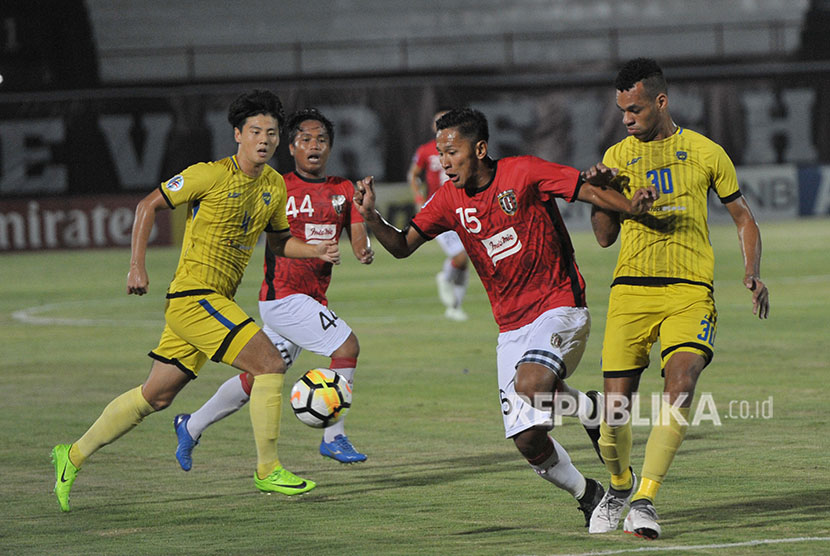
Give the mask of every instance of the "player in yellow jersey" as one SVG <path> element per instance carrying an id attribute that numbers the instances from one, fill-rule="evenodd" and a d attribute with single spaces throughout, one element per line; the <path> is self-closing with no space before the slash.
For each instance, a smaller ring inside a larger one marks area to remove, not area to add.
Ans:
<path id="1" fill-rule="evenodd" d="M 214 162 L 196 164 L 170 179 L 138 203 L 132 234 L 132 251 L 127 283 L 127 294 L 145 295 L 150 284 L 145 265 L 146 245 L 157 211 L 185 205 L 188 215 L 179 264 L 166 296 L 165 325 L 158 346 L 148 354 L 154 359 L 149 376 L 143 384 L 113 399 L 83 436 L 74 443 L 57 445 L 51 453 L 56 475 L 55 492 L 62 510 L 69 511 L 69 492 L 79 469 L 94 452 L 131 430 L 148 415 L 168 407 L 180 390 L 195 377 L 208 358 L 231 365 L 256 376 L 251 392 L 250 411 L 257 451 L 257 469 L 253 478 L 260 491 L 298 494 L 311 490 L 316 484 L 298 477 L 282 467 L 277 456 L 282 385 L 286 367 L 274 344 L 233 299 L 259 236 L 266 230 L 269 248 L 278 255 L 293 258 L 316 258 L 338 264 L 340 255 L 336 241 L 331 240 L 312 245 L 291 236 L 286 216 L 286 187 L 282 176 L 266 164 L 278 147 L 280 127 L 284 119 L 281 101 L 271 91 L 255 90 L 240 96 L 230 104 L 228 115 L 238 147 L 236 155 Z"/>
<path id="2" fill-rule="evenodd" d="M 752 292 L 753 312 L 762 320 L 769 315 L 769 292 L 760 278 L 761 236 L 754 217 L 739 189 L 734 165 L 721 147 L 704 136 L 675 124 L 670 115 L 666 81 L 656 61 L 639 57 L 626 63 L 616 77 L 616 100 L 629 136 L 608 149 L 602 163 L 620 171 L 616 183 L 628 198 L 641 187 L 654 186 L 660 195 L 649 212 L 643 215 L 624 215 L 592 207 L 592 227 L 599 244 L 607 248 L 620 237 L 620 252 L 612 284 L 602 354 L 605 400 L 605 412 L 601 427 L 600 449 L 611 478 L 610 488 L 591 516 L 590 533 L 615 531 L 626 505 L 632 503 L 623 530 L 648 539 L 658 538 L 661 532 L 653 502 L 684 436 L 697 380 L 713 356 L 717 318 L 713 294 L 714 255 L 708 238 L 707 195 L 711 188 L 733 217 L 745 263 L 744 285 Z M 648 439 L 639 487 L 630 466 L 632 442 L 630 412 L 632 392 L 637 391 L 642 371 L 649 365 L 649 351 L 659 337 L 664 381 L 663 407 Z"/>

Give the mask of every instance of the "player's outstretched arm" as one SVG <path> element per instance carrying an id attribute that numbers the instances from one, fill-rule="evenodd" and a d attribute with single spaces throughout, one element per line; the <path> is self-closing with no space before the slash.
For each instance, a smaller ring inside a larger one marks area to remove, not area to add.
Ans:
<path id="1" fill-rule="evenodd" d="M 591 225 L 596 239 L 601 247 L 608 247 L 614 244 L 620 232 L 620 226 L 619 213 L 614 211 L 610 211 L 600 208 L 592 204 L 591 219 Z"/>
<path id="2" fill-rule="evenodd" d="M 340 254 L 338 242 L 334 239 L 326 240 L 313 244 L 305 242 L 291 235 L 289 230 L 281 232 L 268 232 L 267 237 L 268 247 L 275 255 L 290 258 L 318 258 L 326 262 L 336 264 L 340 264 Z"/>
<path id="3" fill-rule="evenodd" d="M 410 228 L 405 232 L 401 231 L 384 220 L 375 207 L 376 198 L 373 186 L 373 177 L 369 176 L 355 182 L 355 193 L 353 199 L 360 213 L 372 232 L 384 248 L 397 258 L 404 258 L 408 256 L 424 243 L 425 239 L 414 229 Z"/>
<path id="4" fill-rule="evenodd" d="M 147 243 L 155 221 L 155 215 L 157 211 L 169 208 L 165 199 L 159 189 L 155 189 L 137 204 L 131 239 L 131 256 L 126 288 L 128 294 L 143 295 L 147 293 L 149 285 L 149 279 L 146 269 L 145 263 Z"/>
<path id="5" fill-rule="evenodd" d="M 725 205 L 737 227 L 739 242 L 745 265 L 745 275 L 743 281 L 744 285 L 752 292 L 753 313 L 761 319 L 766 319 L 769 314 L 770 303 L 769 298 L 769 292 L 766 286 L 760 278 L 760 264 L 762 248 L 760 230 L 748 204 L 742 196 Z"/>
<path id="6" fill-rule="evenodd" d="M 583 175 L 585 181 L 579 190 L 577 198 L 582 201 L 591 203 L 599 208 L 633 215 L 642 214 L 649 210 L 657 198 L 656 189 L 652 186 L 636 190 L 630 200 L 609 185 L 613 177 L 608 171 L 590 177 L 586 171 Z"/>

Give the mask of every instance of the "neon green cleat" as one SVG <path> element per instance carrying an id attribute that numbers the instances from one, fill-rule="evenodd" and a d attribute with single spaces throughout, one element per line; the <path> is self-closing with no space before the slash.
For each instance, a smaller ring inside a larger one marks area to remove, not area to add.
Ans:
<path id="1" fill-rule="evenodd" d="M 255 471 L 254 477 L 254 481 L 258 489 L 266 493 L 275 492 L 290 496 L 305 493 L 316 487 L 316 483 L 312 481 L 300 478 L 281 466 L 278 466 L 270 475 L 264 479 L 259 479 Z"/>
<path id="2" fill-rule="evenodd" d="M 62 511 L 66 512 L 70 511 L 69 500 L 70 490 L 79 470 L 69 459 L 70 444 L 59 444 L 54 447 L 51 453 L 51 459 L 55 469 L 56 481 L 54 491 L 58 499 Z"/>

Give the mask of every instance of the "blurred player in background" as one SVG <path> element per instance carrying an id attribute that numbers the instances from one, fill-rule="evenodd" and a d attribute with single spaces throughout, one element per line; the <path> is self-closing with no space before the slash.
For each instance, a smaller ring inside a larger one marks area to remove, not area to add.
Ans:
<path id="1" fill-rule="evenodd" d="M 407 257 L 428 240 L 447 230 L 456 230 L 488 294 L 499 331 L 497 351 L 498 383 L 506 435 L 539 475 L 576 498 L 587 523 L 592 511 L 605 494 L 601 483 L 584 477 L 574 466 L 564 448 L 548 434 L 552 427 L 552 407 L 561 415 L 597 414 L 598 400 L 568 386 L 564 380 L 573 373 L 585 349 L 591 325 L 585 298 L 584 281 L 577 267 L 570 238 L 555 202 L 555 196 L 572 202 L 578 199 L 622 212 L 641 213 L 650 207 L 654 191 L 642 190 L 631 201 L 607 186 L 615 173 L 600 165 L 583 172 L 530 156 L 511 157 L 493 161 L 488 155 L 489 132 L 486 117 L 476 110 L 458 109 L 447 113 L 437 121 L 437 150 L 450 183 L 438 190 L 403 232 L 388 224 L 376 210 L 372 177 L 358 181 L 355 200 L 366 222 L 380 243 L 397 258 Z M 572 403 L 560 403 L 567 397 Z"/>
<path id="2" fill-rule="evenodd" d="M 195 378 L 207 359 L 224 362 L 256 376 L 251 393 L 250 413 L 258 455 L 254 483 L 261 491 L 299 494 L 315 488 L 315 482 L 302 479 L 282 467 L 277 456 L 282 388 L 286 365 L 271 340 L 233 300 L 258 238 L 266 230 L 270 249 L 278 255 L 296 258 L 318 258 L 328 263 L 338 263 L 340 254 L 334 238 L 311 245 L 291 236 L 286 215 L 286 189 L 283 177 L 267 165 L 279 143 L 279 130 L 284 118 L 280 99 L 269 91 L 256 90 L 240 96 L 230 104 L 228 115 L 238 147 L 236 155 L 218 161 L 193 165 L 163 184 L 138 203 L 132 234 L 132 251 L 127 283 L 127 294 L 145 295 L 150 282 L 145 266 L 146 245 L 157 211 L 187 205 L 188 215 L 178 267 L 168 289 L 165 316 L 166 323 L 158 346 L 148 354 L 154 360 L 147 381 L 114 399 L 81 438 L 74 443 L 54 446 L 52 455 L 56 476 L 55 492 L 62 510 L 69 511 L 69 492 L 80 468 L 93 453 L 130 431 L 148 415 L 168 407 L 180 390 Z"/>
<path id="3" fill-rule="evenodd" d="M 260 314 L 264 323 L 263 330 L 281 354 L 287 368 L 292 365 L 303 349 L 331 358 L 330 368 L 342 374 L 352 388 L 359 350 L 358 339 L 348 325 L 330 309 L 325 295 L 331 279 L 332 263 L 312 259 L 288 259 L 279 257 L 266 246 L 264 268 L 265 275 L 260 292 Z M 290 153 L 295 163 L 295 171 L 284 175 L 287 189 L 286 212 L 292 235 L 309 243 L 339 239 L 344 228 L 348 231 L 355 256 L 362 264 L 372 264 L 373 254 L 363 220 L 353 203 L 354 185 L 348 179 L 326 175 L 326 167 L 334 139 L 334 125 L 314 108 L 298 111 L 289 117 L 286 126 Z M 253 379 L 251 373 L 241 373 L 222 384 L 212 398 L 193 414 L 178 414 L 173 421 L 178 439 L 177 460 L 184 471 L 192 467 L 192 451 L 206 427 L 241 408 L 250 398 Z M 343 463 L 362 462 L 367 456 L 356 451 L 344 431 L 344 418 L 324 430 L 319 453 Z"/>
<path id="4" fill-rule="evenodd" d="M 628 198 L 644 188 L 654 186 L 661 195 L 648 214 L 627 215 L 597 207 L 592 208 L 592 225 L 598 242 L 605 248 L 622 238 L 611 291 L 602 354 L 606 413 L 601 426 L 600 448 L 612 481 L 607 493 L 592 515 L 589 532 L 601 533 L 615 530 L 629 499 L 632 505 L 623 525 L 626 532 L 654 540 L 662 533 L 653 503 L 684 436 L 697 380 L 713 356 L 717 317 L 713 294 L 714 255 L 709 241 L 707 194 L 712 189 L 734 219 L 745 264 L 744 285 L 752 292 L 753 312 L 763 319 L 769 315 L 769 293 L 760 277 L 761 237 L 755 219 L 739 189 L 734 165 L 721 147 L 704 136 L 675 124 L 670 116 L 666 80 L 655 60 L 640 58 L 627 62 L 616 76 L 616 101 L 630 136 L 608 149 L 602 163 L 619 170 L 623 192 Z M 639 488 L 634 492 L 638 480 L 630 468 L 632 441 L 630 416 L 614 414 L 623 401 L 630 407 L 632 393 L 638 389 L 641 374 L 649 364 L 649 351 L 659 337 L 661 346 L 661 361 L 665 381 L 661 419 L 653 425 L 646 447 Z"/>
<path id="5" fill-rule="evenodd" d="M 464 321 L 469 318 L 462 308 L 462 303 L 466 293 L 469 279 L 467 255 L 457 233 L 451 230 L 441 234 L 435 238 L 447 256 L 442 269 L 436 276 L 436 281 L 440 299 L 446 308 L 445 316 L 451 320 Z M 413 195 L 416 211 L 421 209 L 424 204 L 446 181 L 447 177 L 440 163 L 435 138 L 419 147 L 415 153 L 407 176 Z M 436 130 L 435 122 L 448 111 L 443 110 L 434 115 L 432 129 L 435 134 Z"/>

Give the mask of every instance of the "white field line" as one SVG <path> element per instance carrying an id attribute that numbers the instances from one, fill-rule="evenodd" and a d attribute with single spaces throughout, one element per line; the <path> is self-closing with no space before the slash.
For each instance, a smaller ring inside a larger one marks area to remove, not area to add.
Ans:
<path id="1" fill-rule="evenodd" d="M 701 550 L 711 550 L 753 546 L 783 544 L 787 543 L 824 542 L 830 541 L 830 537 L 797 537 L 793 538 L 773 539 L 761 539 L 741 542 L 729 543 L 721 543 L 701 545 L 650 546 L 644 547 L 619 549 L 578 553 L 549 555 L 552 556 L 605 556 L 623 554 L 631 554 L 665 552 L 680 552 L 684 553 L 688 551 Z"/>
<path id="2" fill-rule="evenodd" d="M 111 303 L 111 298 L 102 300 L 87 300 L 52 303 L 30 307 L 14 311 L 11 315 L 12 319 L 21 323 L 37 326 L 65 326 L 88 327 L 100 326 L 117 327 L 132 327 L 139 326 L 156 327 L 163 326 L 164 322 L 163 316 L 160 310 L 158 319 L 136 319 L 127 317 L 119 319 L 107 318 L 61 317 L 50 316 L 46 313 L 65 310 L 76 306 L 81 307 Z M 407 315 L 403 317 L 398 315 L 362 316 L 353 316 L 348 318 L 347 322 L 370 324 L 385 324 L 416 321 L 432 321 L 443 318 L 443 307 L 438 307 L 437 300 L 435 313 L 423 313 Z M 392 304 L 403 300 L 397 299 L 383 301 Z"/>
<path id="3" fill-rule="evenodd" d="M 11 314 L 12 319 L 26 324 L 46 326 L 158 326 L 163 323 L 163 317 L 155 320 L 143 319 L 131 319 L 127 318 L 119 319 L 72 317 L 53 317 L 41 314 L 73 307 L 87 307 L 91 305 L 110 304 L 112 299 L 102 300 L 78 300 L 47 304 L 22 309 L 15 311 Z"/>
<path id="4" fill-rule="evenodd" d="M 76 306 L 82 307 L 94 304 L 111 303 L 111 299 L 103 300 L 79 300 L 35 306 L 14 311 L 11 315 L 12 319 L 25 324 L 45 326 L 158 326 L 164 321 L 161 316 L 157 319 L 121 319 L 68 317 L 53 317 L 43 314 Z M 443 309 L 437 303 L 435 311 L 416 314 L 409 314 L 403 317 L 397 315 L 379 316 L 366 316 L 354 315 L 347 318 L 347 322 L 371 324 L 395 323 L 417 321 L 432 321 L 442 316 Z M 806 276 L 780 277 L 767 280 L 766 284 L 802 284 L 830 282 L 830 275 L 808 275 Z M 392 305 L 412 302 L 413 300 L 424 301 L 436 300 L 436 297 L 400 297 L 383 300 L 387 304 Z M 788 303 L 782 305 L 788 307 L 813 306 L 813 302 L 808 299 L 802 302 Z M 351 305 L 350 300 L 339 300 L 334 308 Z M 718 307 L 742 307 L 746 304 L 722 304 Z M 468 301 L 478 298 L 485 299 L 484 295 L 468 296 Z M 775 306 L 781 306 L 777 299 Z M 361 307 L 366 304 L 360 302 Z M 724 282 L 718 281 L 716 285 Z"/>

